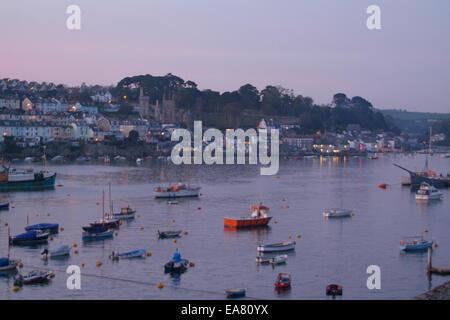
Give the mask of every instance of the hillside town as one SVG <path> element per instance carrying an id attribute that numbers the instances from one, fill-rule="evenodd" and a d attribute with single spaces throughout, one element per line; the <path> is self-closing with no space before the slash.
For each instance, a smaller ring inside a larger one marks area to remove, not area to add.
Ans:
<path id="1" fill-rule="evenodd" d="M 51 156 L 57 156 L 61 153 L 70 158 L 97 156 L 122 156 L 127 158 L 164 155 L 170 154 L 171 141 L 170 137 L 173 130 L 193 122 L 194 117 L 191 112 L 177 107 L 173 98 L 164 96 L 154 104 L 142 88 L 134 88 L 137 98 L 129 101 L 126 96 L 118 96 L 114 94 L 114 87 L 94 86 L 67 87 L 61 84 L 31 82 L 15 79 L 5 78 L 0 80 L 0 140 L 3 154 L 5 158 L 34 156 L 42 152 L 42 146 L 48 146 L 47 150 Z M 350 124 L 342 131 L 325 130 L 307 134 L 301 132 L 301 125 L 290 122 L 286 123 L 274 118 L 261 118 L 253 128 L 280 129 L 280 153 L 285 156 L 294 156 L 311 154 L 332 155 L 364 154 L 368 152 L 390 152 L 405 151 L 424 148 L 415 136 L 388 132 L 368 130 L 357 124 Z M 447 139 L 440 134 L 432 137 L 433 140 Z M 131 154 L 128 149 L 132 147 L 136 150 Z"/>

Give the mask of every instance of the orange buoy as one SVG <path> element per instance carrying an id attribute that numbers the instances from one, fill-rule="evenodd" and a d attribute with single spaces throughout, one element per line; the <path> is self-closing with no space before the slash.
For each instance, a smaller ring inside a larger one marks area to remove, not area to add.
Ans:
<path id="1" fill-rule="evenodd" d="M 199 210 L 201 210 L 201 207 L 196 208 Z"/>
<path id="2" fill-rule="evenodd" d="M 8 223 L 3 224 L 6 226 L 8 226 Z"/>
<path id="3" fill-rule="evenodd" d="M 301 238 L 301 235 L 299 234 L 297 235 L 296 236 L 297 239 Z"/>
<path id="4" fill-rule="evenodd" d="M 177 240 L 175 239 L 172 240 L 173 243 L 177 243 Z"/>
<path id="5" fill-rule="evenodd" d="M 74 250 L 74 254 L 78 254 L 78 250 Z"/>
<path id="6" fill-rule="evenodd" d="M 102 264 L 102 262 L 97 262 L 96 265 L 98 267 L 100 267 Z"/>
<path id="7" fill-rule="evenodd" d="M 435 249 L 436 248 L 439 246 L 436 242 L 434 245 Z"/>
<path id="8" fill-rule="evenodd" d="M 74 243 L 73 242 L 72 247 L 77 247 L 77 245 L 78 244 Z"/>
<path id="9" fill-rule="evenodd" d="M 82 262 L 81 267 L 85 267 L 85 264 L 83 263 Z"/>
<path id="10" fill-rule="evenodd" d="M 49 276 L 50 278 L 54 278 L 55 276 L 54 272 L 53 274 L 52 272 Z"/>
<path id="11" fill-rule="evenodd" d="M 165 286 L 161 283 L 158 283 L 157 286 L 157 288 L 161 289 Z"/>
<path id="12" fill-rule="evenodd" d="M 428 231 L 428 229 L 424 229 L 424 233 L 427 233 Z"/>
<path id="13" fill-rule="evenodd" d="M 140 226 L 140 230 L 144 230 L 144 227 L 142 226 Z"/>
<path id="14" fill-rule="evenodd" d="M 23 263 L 19 263 L 18 266 L 19 268 L 23 268 L 24 264 L 23 266 Z"/>
<path id="15" fill-rule="evenodd" d="M 147 252 L 146 255 L 148 257 L 152 256 L 151 255 L 151 252 Z"/>
<path id="16" fill-rule="evenodd" d="M 61 226 L 60 231 L 64 231 L 64 228 L 62 227 Z"/>
<path id="17" fill-rule="evenodd" d="M 140 217 L 139 213 L 137 216 L 136 214 L 136 218 L 140 218 Z"/>
<path id="18" fill-rule="evenodd" d="M 13 286 L 12 290 L 14 291 L 12 292 L 16 292 L 20 290 L 20 287 L 18 286 Z"/>
<path id="19" fill-rule="evenodd" d="M 172 218 L 171 223 L 174 223 L 176 221 L 173 219 Z"/>
<path id="20" fill-rule="evenodd" d="M 290 208 L 290 206 L 288 205 L 286 205 L 286 208 Z"/>
<path id="21" fill-rule="evenodd" d="M 185 230 L 184 235 L 188 235 L 188 232 L 186 231 Z"/>
<path id="22" fill-rule="evenodd" d="M 191 267 L 195 267 L 195 263 L 194 262 L 190 262 L 189 265 Z"/>
<path id="23" fill-rule="evenodd" d="M 52 241 L 53 241 L 53 237 L 50 237 L 49 240 Z"/>
<path id="24" fill-rule="evenodd" d="M 386 189 L 387 185 L 388 184 L 380 184 L 379 186 L 378 184 L 378 188 L 382 189 Z"/>
<path id="25" fill-rule="evenodd" d="M 118 232 L 116 232 L 113 234 L 117 237 L 118 236 Z"/>

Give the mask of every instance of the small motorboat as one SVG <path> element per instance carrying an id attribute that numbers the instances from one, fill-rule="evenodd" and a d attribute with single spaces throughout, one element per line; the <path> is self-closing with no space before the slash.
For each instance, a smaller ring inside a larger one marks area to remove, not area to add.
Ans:
<path id="1" fill-rule="evenodd" d="M 175 184 L 168 187 L 162 187 L 160 186 L 155 188 L 153 194 L 155 198 L 170 198 L 193 197 L 198 197 L 199 195 L 200 187 L 198 186 L 193 186 L 180 183 L 176 184 Z"/>
<path id="2" fill-rule="evenodd" d="M 146 256 L 146 250 L 141 249 L 139 250 L 138 250 L 127 252 L 120 253 L 113 251 L 110 257 L 113 260 L 125 259 L 140 258 L 145 258 Z"/>
<path id="3" fill-rule="evenodd" d="M 287 242 L 278 243 L 266 245 L 261 245 L 257 246 L 257 251 L 262 252 L 277 252 L 295 250 L 296 241 L 289 241 Z"/>
<path id="4" fill-rule="evenodd" d="M 70 255 L 71 247 L 67 245 L 61 245 L 56 247 L 48 249 L 49 248 L 44 249 L 41 254 L 43 259 L 52 258 L 63 257 L 68 256 Z"/>
<path id="5" fill-rule="evenodd" d="M 23 244 L 27 245 L 28 244 L 34 244 L 45 243 L 48 241 L 49 233 L 46 233 L 39 230 L 30 230 L 25 233 L 17 235 L 17 236 L 10 237 L 9 240 L 10 244 L 14 244 L 18 245 Z"/>
<path id="6" fill-rule="evenodd" d="M 83 227 L 82 239 L 85 240 L 96 240 L 108 238 L 113 237 L 114 233 L 114 231 L 115 230 L 104 227 Z"/>
<path id="7" fill-rule="evenodd" d="M 439 200 L 443 198 L 443 193 L 437 189 L 433 186 L 425 182 L 422 182 L 418 191 L 416 192 L 415 197 L 416 200 L 422 200 L 426 201 L 431 200 Z"/>
<path id="8" fill-rule="evenodd" d="M 120 221 L 119 219 L 111 218 L 103 218 L 98 221 L 97 221 L 90 223 L 90 226 L 93 227 L 98 227 L 115 228 L 119 228 L 120 226 Z"/>
<path id="9" fill-rule="evenodd" d="M 236 288 L 234 289 L 229 289 L 225 290 L 225 292 L 227 296 L 227 298 L 234 298 L 245 297 L 247 288 Z"/>
<path id="10" fill-rule="evenodd" d="M 54 234 L 59 232 L 59 224 L 47 223 L 39 223 L 41 224 L 30 225 L 26 227 L 25 228 L 26 231 L 38 230 L 38 231 Z"/>
<path id="11" fill-rule="evenodd" d="M 50 278 L 54 277 L 54 274 L 50 271 L 42 271 L 34 270 L 24 276 L 20 275 L 15 279 L 14 284 L 15 286 L 19 286 L 33 284 L 43 283 L 47 282 Z"/>
<path id="12" fill-rule="evenodd" d="M 352 210 L 344 209 L 335 208 L 331 209 L 328 209 L 324 210 L 323 215 L 326 217 L 348 217 L 352 216 L 353 213 Z"/>
<path id="13" fill-rule="evenodd" d="M 275 282 L 275 289 L 286 289 L 291 287 L 291 275 L 287 273 L 279 273 Z"/>
<path id="14" fill-rule="evenodd" d="M 326 287 L 326 295 L 330 295 L 334 296 L 338 295 L 342 295 L 343 289 L 342 291 L 342 286 L 335 284 L 331 284 Z"/>
<path id="15" fill-rule="evenodd" d="M 181 258 L 181 254 L 177 251 L 173 254 L 173 259 L 164 265 L 164 272 L 167 273 L 180 273 L 184 272 L 188 269 L 189 265 L 189 261 Z"/>
<path id="16" fill-rule="evenodd" d="M 286 254 L 284 255 L 278 255 L 274 257 L 269 259 L 269 263 L 273 265 L 285 264 L 287 260 L 288 256 Z"/>
<path id="17" fill-rule="evenodd" d="M 136 210 L 131 209 L 128 205 L 127 207 L 121 208 L 121 209 L 120 213 L 117 213 L 113 214 L 113 217 L 117 219 L 123 220 L 128 219 L 134 219 L 135 217 Z"/>
<path id="18" fill-rule="evenodd" d="M 143 159 L 141 158 L 137 158 L 136 160 L 136 164 L 139 165 L 141 165 L 143 163 Z"/>
<path id="19" fill-rule="evenodd" d="M 432 248 L 434 241 L 432 240 L 426 240 L 420 237 L 408 237 L 407 240 L 401 240 L 400 243 L 400 249 L 404 251 L 421 251 L 429 249 L 427 248 Z"/>
<path id="20" fill-rule="evenodd" d="M 378 159 L 378 155 L 376 153 L 372 155 L 369 155 L 368 158 L 370 160 L 377 160 Z"/>
<path id="21" fill-rule="evenodd" d="M 182 232 L 181 230 L 173 231 L 162 231 L 161 233 L 158 229 L 158 236 L 160 239 L 171 238 L 179 237 Z"/>
<path id="22" fill-rule="evenodd" d="M 259 205 L 253 205 L 249 208 L 253 212 L 247 217 L 234 218 L 224 217 L 224 227 L 229 228 L 239 228 L 258 227 L 267 226 L 272 217 L 267 214 L 267 212 L 269 209 L 268 207 L 264 206 L 260 203 Z"/>
<path id="23" fill-rule="evenodd" d="M 15 270 L 19 264 L 20 262 L 20 260 L 12 259 L 7 258 L 9 257 L 4 257 L 0 258 L 0 272 L 4 271 L 8 271 Z"/>
<path id="24" fill-rule="evenodd" d="M 256 259 L 256 263 L 260 265 L 265 264 L 270 264 L 270 260 L 272 259 L 265 259 L 261 256 L 257 256 Z"/>
<path id="25" fill-rule="evenodd" d="M 178 203 L 178 201 L 168 201 L 167 204 L 170 205 L 177 205 Z"/>
<path id="26" fill-rule="evenodd" d="M 7 203 L 0 203 L 0 210 L 9 210 L 9 202 Z"/>

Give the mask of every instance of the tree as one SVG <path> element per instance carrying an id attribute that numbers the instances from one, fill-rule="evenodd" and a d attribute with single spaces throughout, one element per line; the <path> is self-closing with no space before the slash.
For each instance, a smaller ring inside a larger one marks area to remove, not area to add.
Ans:
<path id="1" fill-rule="evenodd" d="M 256 87 L 250 84 L 246 84 L 246 85 L 241 86 L 238 91 L 241 97 L 242 103 L 244 107 L 244 108 L 255 109 L 259 109 L 260 105 L 260 94 Z"/>

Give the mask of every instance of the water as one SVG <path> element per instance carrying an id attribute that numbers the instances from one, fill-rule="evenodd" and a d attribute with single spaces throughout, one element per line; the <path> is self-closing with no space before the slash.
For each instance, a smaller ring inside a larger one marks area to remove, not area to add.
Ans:
<path id="1" fill-rule="evenodd" d="M 168 205 L 166 201 L 152 199 L 152 189 L 160 183 L 165 171 L 162 162 L 153 160 L 139 167 L 135 165 L 106 166 L 98 164 L 73 165 L 53 165 L 59 186 L 49 191 L 2 193 L 0 199 L 9 201 L 14 208 L 0 212 L 0 255 L 7 255 L 7 222 L 13 234 L 22 233 L 29 215 L 30 223 L 55 222 L 64 228 L 49 245 L 77 243 L 78 254 L 72 253 L 68 259 L 43 261 L 39 256 L 43 248 L 11 247 L 11 255 L 22 260 L 24 264 L 23 273 L 38 268 L 54 270 L 56 277 L 47 285 L 25 286 L 18 292 L 12 292 L 13 277 L 0 277 L 0 299 L 224 299 L 224 289 L 246 285 L 248 298 L 273 299 L 325 299 L 325 286 L 330 283 L 340 283 L 344 289 L 343 299 L 408 299 L 446 281 L 444 277 L 434 276 L 430 285 L 426 273 L 426 254 L 407 254 L 400 252 L 398 245 L 403 236 L 419 235 L 428 228 L 427 237 L 434 237 L 439 245 L 432 254 L 435 266 L 450 265 L 450 233 L 449 190 L 443 190 L 446 199 L 429 203 L 416 203 L 413 192 L 399 184 L 403 171 L 391 165 L 394 161 L 408 168 L 419 169 L 424 165 L 424 155 L 412 157 L 383 154 L 378 161 L 357 158 L 341 159 L 283 160 L 278 176 L 260 176 L 258 166 L 192 166 L 188 169 L 171 165 L 170 176 L 173 182 L 188 176 L 191 182 L 202 186 L 200 199 L 180 200 L 178 205 Z M 87 243 L 81 242 L 81 226 L 101 217 L 101 193 L 103 188 L 107 199 L 107 183 L 112 182 L 112 193 L 116 211 L 127 204 L 136 209 L 140 217 L 122 226 L 114 239 Z M 269 207 L 274 217 L 267 230 L 224 231 L 223 216 L 246 216 L 250 205 L 261 201 Z M 290 237 L 297 242 L 296 251 L 290 254 L 285 266 L 257 266 L 255 262 L 257 244 L 285 241 Z M 163 265 L 170 260 L 176 248 L 196 265 L 178 278 L 163 273 Z M 112 251 L 129 251 L 144 248 L 152 253 L 151 257 L 139 260 L 124 260 L 113 263 L 108 257 Z M 82 266 L 81 290 L 67 290 L 65 268 L 73 264 Z M 352 218 L 325 220 L 322 215 L 323 208 L 338 206 L 353 209 L 356 215 Z M 279 271 L 292 273 L 292 290 L 281 294 L 275 293 L 273 283 Z M 381 290 L 368 290 L 366 268 L 373 264 L 381 267 Z M 175 243 L 170 240 L 157 240 L 157 230 L 178 230 L 189 231 Z M 434 171 L 448 173 L 450 160 L 434 156 L 431 162 Z M 385 190 L 376 188 L 381 183 L 392 184 Z M 163 283 L 166 287 L 158 289 L 156 283 Z M 100 267 L 95 266 L 98 261 L 104 264 Z"/>

